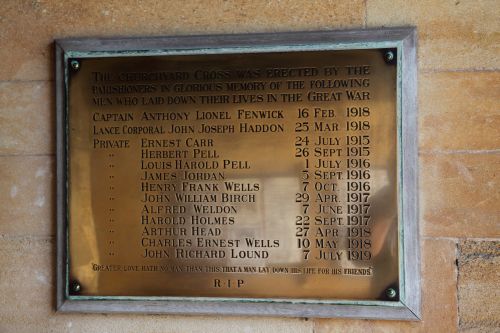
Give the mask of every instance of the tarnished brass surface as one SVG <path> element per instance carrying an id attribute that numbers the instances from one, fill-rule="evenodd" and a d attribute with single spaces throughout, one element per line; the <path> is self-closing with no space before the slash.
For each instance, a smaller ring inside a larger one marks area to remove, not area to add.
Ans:
<path id="1" fill-rule="evenodd" d="M 385 62 L 383 50 L 332 51 L 184 56 L 128 57 L 79 59 L 79 68 L 69 70 L 68 142 L 69 280 L 81 284 L 80 295 L 111 296 L 188 296 L 257 298 L 384 299 L 387 288 L 398 284 L 398 254 L 396 66 Z M 199 133 L 210 129 L 213 133 Z"/>

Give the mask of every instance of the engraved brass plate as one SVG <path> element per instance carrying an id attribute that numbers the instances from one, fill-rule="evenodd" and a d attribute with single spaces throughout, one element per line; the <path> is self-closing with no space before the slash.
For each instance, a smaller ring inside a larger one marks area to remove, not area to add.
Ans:
<path id="1" fill-rule="evenodd" d="M 388 61 L 383 49 L 191 55 L 73 58 L 68 74 L 68 163 L 69 282 L 79 284 L 78 294 L 90 296 L 159 296 L 373 300 L 387 299 L 386 289 L 399 286 L 398 251 L 398 195 L 396 86 L 397 66 Z"/>

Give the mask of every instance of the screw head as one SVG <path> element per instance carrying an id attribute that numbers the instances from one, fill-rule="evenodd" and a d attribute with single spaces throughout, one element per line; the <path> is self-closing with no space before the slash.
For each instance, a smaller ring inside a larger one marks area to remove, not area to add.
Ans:
<path id="1" fill-rule="evenodd" d="M 80 63 L 76 60 L 71 60 L 70 65 L 72 69 L 76 71 L 79 70 L 80 66 Z"/>
<path id="2" fill-rule="evenodd" d="M 396 297 L 397 295 L 397 291 L 393 288 L 389 288 L 386 290 L 386 294 L 388 298 L 392 299 Z"/>
<path id="3" fill-rule="evenodd" d="M 71 288 L 72 292 L 77 293 L 79 293 L 81 291 L 81 287 L 79 283 L 77 282 L 73 282 L 71 286 Z"/>
<path id="4" fill-rule="evenodd" d="M 390 61 L 394 60 L 395 56 L 393 52 L 392 51 L 388 51 L 384 54 L 384 58 L 386 62 L 392 62 Z"/>

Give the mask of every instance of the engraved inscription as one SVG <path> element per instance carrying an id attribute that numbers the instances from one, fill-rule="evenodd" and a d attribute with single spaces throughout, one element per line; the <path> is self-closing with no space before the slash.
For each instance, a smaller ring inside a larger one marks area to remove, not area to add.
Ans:
<path id="1" fill-rule="evenodd" d="M 182 296 L 377 299 L 388 286 L 398 281 L 398 237 L 396 106 L 396 66 L 385 63 L 382 50 L 354 50 L 248 54 L 97 58 L 82 59 L 80 71 L 70 74 L 69 103 L 69 156 L 70 274 L 83 285 L 82 294 L 108 296 Z"/>

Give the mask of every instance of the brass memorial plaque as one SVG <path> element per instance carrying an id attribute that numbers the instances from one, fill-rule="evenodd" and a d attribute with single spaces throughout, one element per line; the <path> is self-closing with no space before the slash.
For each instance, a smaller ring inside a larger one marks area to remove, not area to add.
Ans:
<path id="1" fill-rule="evenodd" d="M 388 288 L 398 287 L 398 223 L 396 78 L 398 66 L 388 59 L 385 49 L 156 56 L 73 58 L 68 75 L 68 190 L 69 280 L 79 286 L 78 294 L 90 296 L 169 296 L 247 298 L 385 300 Z"/>
<path id="2" fill-rule="evenodd" d="M 378 29 L 262 34 L 120 38 L 72 38 L 55 41 L 57 157 L 57 310 L 65 312 L 129 312 L 182 314 L 255 315 L 420 320 L 420 256 L 418 214 L 418 169 L 415 28 L 386 28 Z"/>

